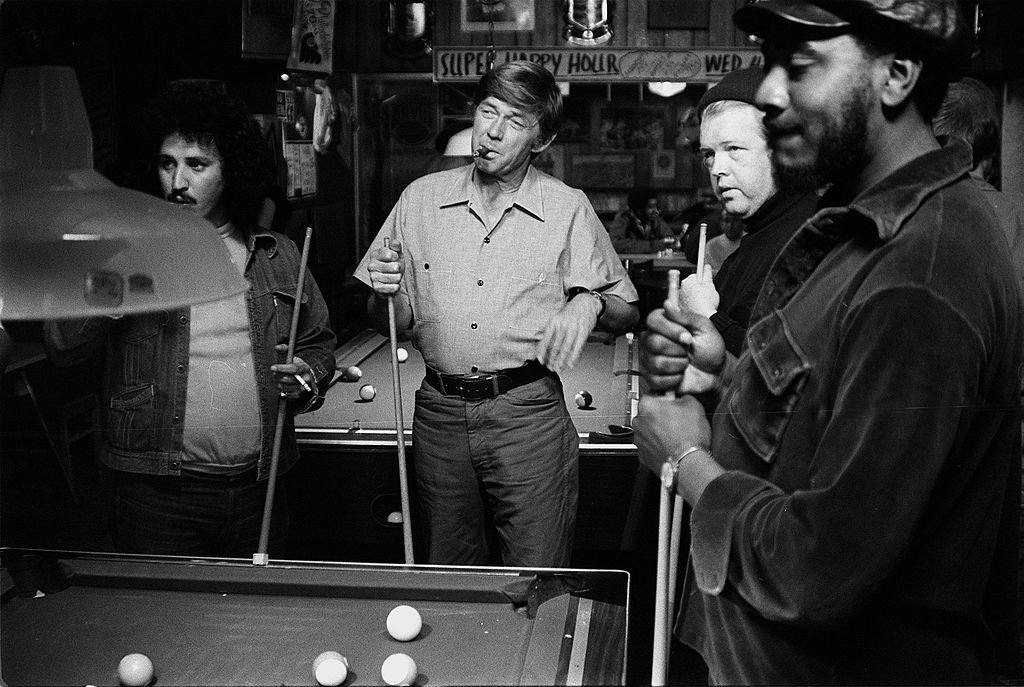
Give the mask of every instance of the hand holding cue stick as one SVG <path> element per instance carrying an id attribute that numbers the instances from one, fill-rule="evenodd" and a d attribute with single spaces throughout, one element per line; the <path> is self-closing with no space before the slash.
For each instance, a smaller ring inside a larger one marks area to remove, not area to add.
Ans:
<path id="1" fill-rule="evenodd" d="M 280 449 L 287 412 L 287 399 L 282 396 L 278 398 L 278 412 L 271 457 L 271 463 L 261 528 L 258 550 L 253 556 L 253 564 L 258 565 L 267 565 L 269 560 L 267 551 L 268 547 L 272 508 L 275 492 Z M 297 332 L 301 311 L 301 305 L 312 232 L 312 228 L 307 226 L 302 249 L 293 310 L 289 333 L 285 363 L 287 364 L 293 361 Z"/>
<path id="2" fill-rule="evenodd" d="M 659 491 L 659 513 L 657 562 L 655 594 L 654 624 L 651 686 L 658 687 L 664 685 L 667 669 L 670 634 L 669 599 L 668 592 L 670 529 L 669 490 L 671 486 L 672 465 L 667 461 L 662 465 L 661 484 Z M 667 282 L 667 301 L 678 304 L 680 271 L 673 269 L 668 271 Z M 674 397 L 674 392 L 666 392 L 666 397 Z M 667 475 L 669 486 L 664 486 Z"/>
<path id="3" fill-rule="evenodd" d="M 673 504 L 667 586 L 667 606 L 666 617 L 669 646 L 672 633 L 675 609 L 674 605 L 680 553 L 680 536 L 682 525 L 682 518 L 684 507 L 684 499 L 678 494 L 673 494 Z M 703 283 L 706 259 L 707 223 L 701 223 L 699 229 L 698 257 L 696 269 L 698 283 Z M 670 649 L 666 648 L 666 658 Z M 671 481 L 667 488 L 671 490 Z"/>
<path id="4" fill-rule="evenodd" d="M 404 435 L 404 422 L 398 357 L 397 352 L 397 332 L 394 299 L 393 295 L 389 295 L 387 300 L 388 308 L 389 334 L 395 415 L 396 439 L 399 472 L 405 564 L 414 564 L 414 557 L 411 524 L 411 512 L 409 500 L 407 467 L 406 463 Z M 390 249 L 390 238 L 384 237 L 384 246 Z"/>

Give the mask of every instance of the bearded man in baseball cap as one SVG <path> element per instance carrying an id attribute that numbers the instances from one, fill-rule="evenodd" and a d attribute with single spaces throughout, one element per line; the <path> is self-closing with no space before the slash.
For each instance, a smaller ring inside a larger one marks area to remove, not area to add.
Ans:
<path id="1" fill-rule="evenodd" d="M 1001 640 L 1017 641 L 1013 621 L 1020 475 L 1021 294 L 997 218 L 970 178 L 971 149 L 960 139 L 940 147 L 929 125 L 949 81 L 962 71 L 970 51 L 956 0 L 767 0 L 746 5 L 734 15 L 738 28 L 761 39 L 766 68 L 754 101 L 763 112 L 777 180 L 808 179 L 828 188 L 814 213 L 782 248 L 754 304 L 740 360 L 727 359 L 723 339 L 708 318 L 670 303 L 649 315 L 642 348 L 641 369 L 649 387 L 633 425 L 641 459 L 691 505 L 691 558 L 674 635 L 703 655 L 712 684 L 979 684 L 995 682 Z M 696 394 L 716 409 L 709 417 Z"/>

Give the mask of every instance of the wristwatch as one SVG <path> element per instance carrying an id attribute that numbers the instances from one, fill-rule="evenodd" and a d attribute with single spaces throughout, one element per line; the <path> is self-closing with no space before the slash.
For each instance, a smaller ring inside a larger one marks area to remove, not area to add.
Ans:
<path id="1" fill-rule="evenodd" d="M 598 321 L 603 315 L 607 307 L 607 296 L 599 291 L 590 290 L 584 287 L 577 286 L 569 289 L 568 294 L 567 303 L 577 296 L 584 293 L 588 294 L 597 300 L 600 304 L 600 309 L 597 317 Z"/>

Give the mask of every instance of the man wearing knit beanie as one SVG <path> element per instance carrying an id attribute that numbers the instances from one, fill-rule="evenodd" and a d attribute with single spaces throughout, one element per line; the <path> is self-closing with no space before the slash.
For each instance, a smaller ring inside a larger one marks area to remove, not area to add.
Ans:
<path id="1" fill-rule="evenodd" d="M 700 154 L 709 173 L 711 187 L 723 205 L 725 213 L 744 224 L 744 234 L 735 250 L 718 265 L 708 263 L 714 275 L 701 281 L 695 274 L 683 281 L 679 298 L 686 307 L 711 319 L 725 340 L 727 352 L 738 358 L 743 345 L 751 310 L 768 270 L 783 245 L 815 208 L 817 197 L 812 190 L 780 191 L 775 181 L 761 112 L 753 102 L 761 79 L 760 67 L 751 67 L 731 72 L 704 93 L 697 106 L 700 117 Z M 714 254 L 714 243 L 727 240 L 723 235 L 708 241 L 708 254 Z"/>

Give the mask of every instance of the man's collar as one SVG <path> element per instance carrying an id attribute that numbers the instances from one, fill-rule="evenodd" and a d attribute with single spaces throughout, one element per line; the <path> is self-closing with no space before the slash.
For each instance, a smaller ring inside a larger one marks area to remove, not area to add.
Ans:
<path id="1" fill-rule="evenodd" d="M 245 234 L 247 248 L 250 252 L 255 251 L 257 243 L 266 243 L 268 255 L 272 257 L 276 251 L 277 245 L 277 238 L 274 233 L 269 230 L 256 226 Z"/>
<path id="2" fill-rule="evenodd" d="M 933 192 L 949 185 L 955 180 L 968 174 L 972 163 L 972 153 L 969 144 L 960 139 L 953 139 L 942 148 L 925 153 L 878 182 L 849 203 L 849 208 L 872 221 L 882 241 L 888 241 L 896 235 L 907 220 Z M 820 206 L 840 205 L 834 197 L 830 199 L 827 193 Z"/>
<path id="3" fill-rule="evenodd" d="M 530 163 L 523 181 L 513 197 L 512 203 L 543 221 L 544 217 L 543 208 L 543 197 L 540 181 L 540 174 L 534 166 Z M 474 182 L 476 171 L 475 166 L 470 165 L 462 170 L 458 181 L 441 200 L 439 207 L 451 206 L 469 202 L 475 195 Z"/>

